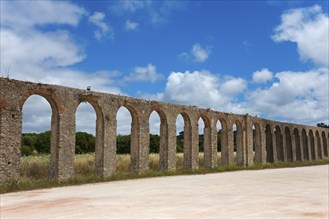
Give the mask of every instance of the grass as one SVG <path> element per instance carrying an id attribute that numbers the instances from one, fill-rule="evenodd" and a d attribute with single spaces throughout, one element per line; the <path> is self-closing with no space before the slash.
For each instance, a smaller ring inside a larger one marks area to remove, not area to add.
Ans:
<path id="1" fill-rule="evenodd" d="M 215 168 L 207 168 L 203 166 L 204 156 L 203 158 L 203 153 L 199 153 L 199 169 L 194 170 L 183 168 L 183 154 L 177 154 L 177 170 L 160 170 L 159 165 L 159 154 L 150 154 L 149 165 L 150 169 L 142 173 L 131 172 L 129 171 L 130 163 L 130 155 L 117 155 L 117 161 L 116 172 L 111 178 L 104 178 L 94 175 L 94 154 L 88 154 L 76 155 L 74 161 L 75 177 L 70 179 L 61 181 L 52 179 L 53 180 L 48 179 L 48 175 L 50 156 L 46 155 L 23 157 L 21 159 L 21 175 L 18 181 L 12 181 L 0 186 L 0 193 L 5 193 L 19 191 L 53 187 L 91 183 L 110 181 L 131 179 L 162 176 L 183 175 L 189 175 L 213 173 L 231 171 L 275 168 L 294 167 L 305 166 L 329 164 L 329 158 L 317 161 L 305 161 L 287 162 L 279 161 L 275 163 L 257 164 L 247 167 L 242 167 L 235 164 L 227 166 L 221 166 L 220 160 L 221 158 L 220 153 L 218 153 L 218 164 L 220 165 Z"/>

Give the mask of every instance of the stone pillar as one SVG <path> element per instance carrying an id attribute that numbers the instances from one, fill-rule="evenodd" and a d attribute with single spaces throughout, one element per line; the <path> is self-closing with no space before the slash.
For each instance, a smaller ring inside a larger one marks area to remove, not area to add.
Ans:
<path id="1" fill-rule="evenodd" d="M 291 141 L 292 155 L 292 161 L 295 162 L 296 160 L 296 144 L 295 135 L 293 134 L 291 134 Z"/>
<path id="2" fill-rule="evenodd" d="M 228 165 L 232 163 L 230 157 L 231 159 L 231 154 L 229 150 L 229 140 L 228 142 L 229 137 L 228 132 L 228 128 L 222 124 L 221 137 L 221 164 L 224 165 Z M 231 143 L 232 145 L 232 142 Z"/>
<path id="3" fill-rule="evenodd" d="M 168 157 L 166 162 L 167 166 L 167 169 L 171 169 L 172 170 L 176 169 L 176 154 L 177 156 L 176 149 L 176 138 L 177 140 L 176 133 L 176 119 L 170 121 L 168 117 L 168 144 L 167 157 Z"/>
<path id="4" fill-rule="evenodd" d="M 240 166 L 245 166 L 246 164 L 247 151 L 246 147 L 246 143 L 245 132 L 241 124 L 241 127 L 237 128 L 236 137 L 236 149 L 237 147 L 236 156 L 237 164 Z"/>
<path id="5" fill-rule="evenodd" d="M 245 160 L 244 165 L 247 166 L 252 166 L 254 162 L 253 140 L 253 130 L 251 121 L 249 116 L 247 114 L 245 117 L 245 129 L 243 129 L 243 142 L 244 148 L 243 146 L 244 151 L 243 151 L 245 156 L 244 157 Z M 256 147 L 258 148 L 260 147 L 256 139 L 255 143 L 256 143 L 255 150 L 256 152 Z"/>
<path id="6" fill-rule="evenodd" d="M 205 127 L 204 134 L 204 155 L 205 167 L 209 168 L 213 168 L 216 167 L 217 163 L 217 131 L 216 122 L 212 119 L 209 127 Z"/>
<path id="7" fill-rule="evenodd" d="M 18 110 L 13 110 L 5 109 L 0 107 L 0 185 L 1 185 L 8 181 L 18 181 L 20 174 L 20 150 L 21 142 L 22 120 L 22 113 Z"/>
<path id="8" fill-rule="evenodd" d="M 277 146 L 276 135 L 273 129 L 271 132 L 272 139 L 273 149 L 273 161 L 274 163 L 278 161 L 277 152 Z"/>
<path id="9" fill-rule="evenodd" d="M 320 151 L 319 155 L 320 159 L 323 159 L 324 157 L 324 150 L 323 141 L 321 135 L 318 137 L 318 139 L 320 147 Z"/>
<path id="10" fill-rule="evenodd" d="M 56 156 L 58 156 L 57 161 L 57 170 L 53 170 L 51 173 L 52 177 L 54 171 L 56 176 L 57 171 L 57 179 L 62 180 L 68 179 L 74 177 L 74 167 L 75 145 L 75 113 L 70 111 L 68 109 L 59 115 L 58 137 L 59 137 L 58 147 L 52 147 L 51 151 L 56 151 L 56 153 L 51 152 L 51 161 L 56 160 Z M 55 162 L 51 162 L 52 167 Z M 52 132 L 56 132 L 53 130 L 52 128 Z M 54 124 L 54 122 L 51 123 Z"/>
<path id="11" fill-rule="evenodd" d="M 139 136 L 140 131 L 140 127 L 138 121 L 137 122 L 133 115 L 132 117 L 131 128 L 131 140 L 130 153 L 131 159 L 130 170 L 133 171 L 138 172 L 139 170 L 139 142 L 140 134 Z"/>
<path id="12" fill-rule="evenodd" d="M 168 126 L 167 122 L 163 123 L 161 121 L 160 128 L 160 145 L 159 149 L 160 161 L 160 169 L 168 169 L 168 152 L 169 154 L 168 147 L 169 139 L 168 130 Z"/>
<path id="13" fill-rule="evenodd" d="M 327 157 L 329 157 L 329 136 L 328 134 L 327 141 L 327 155 L 328 153 Z"/>
<path id="14" fill-rule="evenodd" d="M 314 134 L 313 138 L 314 142 L 314 146 L 315 158 L 316 161 L 319 160 L 318 153 L 318 137 Z"/>
<path id="15" fill-rule="evenodd" d="M 312 161 L 312 153 L 311 146 L 312 148 L 311 141 L 311 137 L 308 135 L 306 135 L 306 140 L 307 144 L 306 148 L 307 146 L 308 156 L 308 160 L 311 161 Z"/>
<path id="16" fill-rule="evenodd" d="M 191 123 L 191 132 L 192 130 L 191 137 L 191 161 L 190 168 L 194 169 L 198 169 L 199 167 L 199 138 L 198 123 L 198 119 L 194 120 L 192 118 Z"/>
<path id="17" fill-rule="evenodd" d="M 304 146 L 302 133 L 300 133 L 299 138 L 299 144 L 301 156 L 301 161 L 302 161 L 306 160 L 303 158 L 305 157 L 304 152 Z"/>
<path id="18" fill-rule="evenodd" d="M 101 172 L 104 177 L 109 177 L 113 175 L 115 173 L 116 169 L 116 141 L 117 129 L 116 110 L 111 110 L 113 111 L 106 111 L 104 119 L 104 137 L 103 141 L 104 141 L 103 147 L 102 158 L 102 164 L 103 164 Z"/>
<path id="19" fill-rule="evenodd" d="M 283 161 L 288 161 L 287 152 L 287 142 L 286 137 L 287 139 L 285 131 L 283 130 L 281 135 L 282 143 L 283 157 Z"/>
<path id="20" fill-rule="evenodd" d="M 259 141 L 260 146 L 258 147 L 260 151 L 259 156 L 260 156 L 258 160 L 257 161 L 257 162 L 262 164 L 266 164 L 267 153 L 266 150 L 266 134 L 264 129 L 260 129 L 260 143 Z"/>
<path id="21" fill-rule="evenodd" d="M 222 148 L 222 161 L 223 165 L 229 165 L 233 164 L 234 160 L 234 136 L 231 124 L 229 128 L 227 128 L 227 145 L 226 145 L 223 150 L 223 145 Z"/>
<path id="22" fill-rule="evenodd" d="M 134 171 L 139 172 L 143 172 L 149 169 L 149 123 L 148 119 L 140 118 L 142 119 L 138 122 L 133 119 L 132 122 L 131 143 L 131 170 Z"/>

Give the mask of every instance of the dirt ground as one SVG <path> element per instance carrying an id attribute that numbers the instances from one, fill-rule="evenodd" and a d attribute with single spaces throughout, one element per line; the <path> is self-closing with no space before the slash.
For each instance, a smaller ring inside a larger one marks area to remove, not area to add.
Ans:
<path id="1" fill-rule="evenodd" d="M 1 194 L 1 212 L 0 219 L 329 219 L 329 165 L 308 167 L 250 171 L 243 171 L 191 176 L 184 176 L 164 177 L 122 181 L 38 190 L 5 194 Z"/>

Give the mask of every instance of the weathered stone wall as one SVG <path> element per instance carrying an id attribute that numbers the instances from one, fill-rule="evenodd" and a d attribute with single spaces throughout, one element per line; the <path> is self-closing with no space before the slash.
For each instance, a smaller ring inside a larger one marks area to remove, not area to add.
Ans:
<path id="1" fill-rule="evenodd" d="M 19 178 L 21 137 L 22 127 L 22 109 L 25 102 L 30 96 L 35 94 L 43 97 L 49 102 L 52 111 L 51 126 L 51 158 L 49 174 L 50 178 L 66 179 L 74 176 L 75 132 L 75 114 L 80 102 L 87 102 L 92 105 L 96 113 L 96 128 L 95 173 L 106 177 L 113 175 L 116 165 L 116 118 L 117 112 L 121 106 L 126 107 L 132 115 L 131 134 L 131 171 L 143 172 L 149 168 L 149 118 L 152 112 L 156 111 L 160 118 L 160 169 L 176 169 L 176 118 L 180 113 L 184 118 L 184 168 L 198 169 L 199 164 L 198 149 L 199 136 L 198 127 L 198 122 L 201 117 L 204 122 L 204 166 L 213 167 L 235 163 L 241 166 L 251 166 L 254 162 L 263 164 L 267 162 L 306 160 L 317 160 L 328 156 L 329 148 L 329 130 L 312 126 L 284 123 L 250 116 L 219 112 L 208 109 L 203 109 L 193 106 L 177 105 L 163 102 L 149 101 L 129 97 L 71 88 L 61 86 L 19 81 L 0 77 L 0 183 Z M 221 122 L 221 164 L 217 164 L 217 122 Z M 233 124 L 237 128 L 236 135 L 236 159 L 234 159 L 234 137 Z"/>

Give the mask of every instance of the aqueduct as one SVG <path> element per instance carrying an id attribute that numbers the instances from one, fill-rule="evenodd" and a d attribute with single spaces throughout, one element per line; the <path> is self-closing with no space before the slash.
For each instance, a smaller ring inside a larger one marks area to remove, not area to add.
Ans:
<path id="1" fill-rule="evenodd" d="M 18 178 L 20 171 L 20 155 L 22 128 L 22 109 L 25 102 L 31 95 L 39 95 L 45 98 L 50 104 L 52 113 L 51 120 L 51 157 L 49 174 L 51 178 L 65 179 L 74 177 L 75 134 L 75 116 L 76 110 L 81 102 L 87 102 L 91 104 L 96 113 L 95 170 L 96 174 L 108 177 L 114 174 L 116 165 L 116 114 L 121 105 L 128 109 L 132 117 L 131 130 L 131 171 L 143 172 L 149 168 L 149 117 L 153 111 L 157 112 L 160 118 L 160 169 L 176 169 L 176 118 L 180 113 L 184 118 L 184 168 L 198 169 L 199 161 L 198 153 L 199 143 L 198 122 L 201 117 L 204 123 L 204 166 L 212 168 L 217 166 L 217 123 L 221 122 L 221 165 L 228 165 L 234 163 L 243 166 L 249 166 L 255 163 L 272 163 L 278 161 L 290 161 L 317 160 L 329 156 L 329 129 L 274 121 L 248 115 L 242 115 L 220 112 L 201 108 L 140 99 L 123 96 L 46 84 L 27 82 L 0 77 L 0 184 Z M 233 125 L 237 129 L 235 142 L 234 137 Z M 236 146 L 236 160 L 234 160 L 234 141 Z"/>

